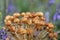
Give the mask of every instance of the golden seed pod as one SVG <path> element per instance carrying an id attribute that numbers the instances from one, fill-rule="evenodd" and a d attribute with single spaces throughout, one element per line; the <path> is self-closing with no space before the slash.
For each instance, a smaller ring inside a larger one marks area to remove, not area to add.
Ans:
<path id="1" fill-rule="evenodd" d="M 28 19 L 25 17 L 23 17 L 21 21 L 25 23 L 25 21 L 26 23 Z"/>
<path id="2" fill-rule="evenodd" d="M 43 16 L 43 13 L 41 12 L 36 12 L 36 14 L 34 15 L 39 16 Z"/>
<path id="3" fill-rule="evenodd" d="M 55 33 L 53 34 L 56 39 L 58 36 L 58 35 L 59 34 Z"/>
<path id="4" fill-rule="evenodd" d="M 28 26 L 29 25 L 32 25 L 32 20 L 31 19 L 27 21 Z"/>
<path id="5" fill-rule="evenodd" d="M 40 25 L 44 26 L 45 24 L 45 22 L 44 21 L 40 21 Z"/>
<path id="6" fill-rule="evenodd" d="M 7 25 L 11 25 L 11 20 L 10 22 L 9 20 L 4 23 Z"/>
<path id="7" fill-rule="evenodd" d="M 17 18 L 20 16 L 20 13 L 14 13 L 13 16 Z"/>
<path id="8" fill-rule="evenodd" d="M 53 29 L 54 27 L 54 26 L 51 22 L 48 26 L 48 27 Z"/>
<path id="9" fill-rule="evenodd" d="M 20 20 L 18 18 L 14 18 L 14 23 L 19 23 Z"/>
<path id="10" fill-rule="evenodd" d="M 42 30 L 42 26 L 36 25 L 35 28 L 36 29 L 41 31 Z"/>
<path id="11" fill-rule="evenodd" d="M 27 33 L 27 31 L 26 30 L 22 28 L 18 28 L 17 34 L 18 32 L 18 34 L 22 34 L 22 35 Z"/>
<path id="12" fill-rule="evenodd" d="M 46 19 L 44 17 L 40 17 L 40 20 L 45 21 Z"/>
<path id="13" fill-rule="evenodd" d="M 10 26 L 9 30 L 12 32 L 15 32 L 15 28 L 16 30 L 15 26 Z"/>
<path id="14" fill-rule="evenodd" d="M 48 29 L 47 31 L 50 33 L 54 32 L 53 31 L 53 29 Z"/>
<path id="15" fill-rule="evenodd" d="M 33 29 L 31 28 L 27 28 L 26 31 L 27 29 L 27 34 L 29 34 L 29 35 L 33 33 Z"/>
<path id="16" fill-rule="evenodd" d="M 53 38 L 53 33 L 49 33 L 49 35 L 47 35 L 51 38 Z"/>
<path id="17" fill-rule="evenodd" d="M 11 15 L 10 17 L 9 15 L 5 17 L 6 20 L 10 20 Z"/>
<path id="18" fill-rule="evenodd" d="M 21 16 L 27 15 L 23 12 L 22 11 Z"/>

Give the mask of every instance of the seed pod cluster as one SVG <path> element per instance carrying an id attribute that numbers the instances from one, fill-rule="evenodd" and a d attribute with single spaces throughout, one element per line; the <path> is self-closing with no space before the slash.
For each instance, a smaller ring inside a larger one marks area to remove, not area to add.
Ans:
<path id="1" fill-rule="evenodd" d="M 19 13 L 14 13 L 13 16 L 7 15 L 9 16 L 6 16 L 4 21 L 6 26 L 6 29 L 10 30 L 12 32 L 16 32 L 17 34 L 21 34 L 21 35 L 25 34 L 29 34 L 29 35 L 33 34 L 34 29 L 42 31 L 43 30 L 45 30 L 50 34 L 48 36 L 51 38 L 57 38 L 57 34 L 53 32 L 54 26 L 52 23 L 47 23 L 45 22 L 45 18 L 42 12 L 30 13 L 32 12 L 25 12 L 27 13 L 22 12 L 21 14 Z M 22 26 L 25 25 L 25 27 Z M 21 17 L 21 18 L 20 19 L 20 17 Z M 32 25 L 33 25 L 33 26 L 32 27 Z M 45 29 L 44 28 L 45 26 Z"/>

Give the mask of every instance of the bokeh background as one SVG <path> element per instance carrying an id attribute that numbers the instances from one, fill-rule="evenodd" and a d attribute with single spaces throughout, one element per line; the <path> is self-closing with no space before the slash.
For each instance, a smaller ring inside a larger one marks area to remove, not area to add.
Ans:
<path id="1" fill-rule="evenodd" d="M 18 13 L 25 12 L 40 12 L 40 11 L 44 13 L 44 15 L 46 18 L 46 22 L 52 22 L 56 27 L 54 31 L 56 31 L 58 34 L 59 36 L 60 34 L 60 0 L 0 0 L 0 30 L 4 25 L 4 19 L 6 15 L 11 15 L 16 12 L 20 12 Z M 60 40 L 60 36 L 58 38 L 58 40 Z"/>

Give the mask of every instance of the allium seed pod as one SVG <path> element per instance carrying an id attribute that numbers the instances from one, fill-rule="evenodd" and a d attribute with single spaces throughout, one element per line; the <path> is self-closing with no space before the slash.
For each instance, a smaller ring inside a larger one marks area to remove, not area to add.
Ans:
<path id="1" fill-rule="evenodd" d="M 21 16 L 27 15 L 23 12 L 22 11 Z"/>
<path id="2" fill-rule="evenodd" d="M 9 20 L 4 23 L 7 25 L 11 25 L 11 20 L 10 22 Z"/>
<path id="3" fill-rule="evenodd" d="M 53 38 L 53 33 L 49 33 L 49 37 L 52 38 Z"/>
<path id="4" fill-rule="evenodd" d="M 23 34 L 21 35 L 26 34 L 27 31 L 25 29 L 21 28 L 19 28 L 17 32 L 19 34 Z"/>
<path id="5" fill-rule="evenodd" d="M 27 21 L 28 25 L 31 25 L 32 24 L 32 20 L 31 19 Z"/>
<path id="6" fill-rule="evenodd" d="M 27 29 L 27 34 L 32 34 L 33 33 L 33 29 L 31 28 L 27 28 L 26 31 Z"/>
<path id="7" fill-rule="evenodd" d="M 36 12 L 36 14 L 34 15 L 39 16 L 43 16 L 43 13 L 41 12 Z"/>
<path id="8" fill-rule="evenodd" d="M 41 31 L 42 30 L 42 26 L 37 26 L 39 25 L 35 26 L 36 29 Z"/>
<path id="9" fill-rule="evenodd" d="M 54 33 L 54 37 L 57 38 L 58 36 L 58 34 L 56 33 Z"/>
<path id="10" fill-rule="evenodd" d="M 15 32 L 15 28 L 16 30 L 15 26 L 10 26 L 9 29 L 11 32 Z"/>
<path id="11" fill-rule="evenodd" d="M 5 17 L 6 20 L 10 20 L 11 16 L 10 17 L 9 15 Z"/>
<path id="12" fill-rule="evenodd" d="M 50 33 L 54 32 L 53 31 L 53 29 L 48 29 L 47 31 Z"/>
<path id="13" fill-rule="evenodd" d="M 20 13 L 14 13 L 13 16 L 17 18 L 20 16 Z"/>
<path id="14" fill-rule="evenodd" d="M 20 20 L 17 18 L 15 18 L 14 21 L 14 23 L 19 23 Z"/>
<path id="15" fill-rule="evenodd" d="M 43 17 L 41 17 L 40 20 L 45 21 L 45 18 Z"/>
<path id="16" fill-rule="evenodd" d="M 23 22 L 27 22 L 28 19 L 25 17 L 23 17 L 21 21 Z"/>

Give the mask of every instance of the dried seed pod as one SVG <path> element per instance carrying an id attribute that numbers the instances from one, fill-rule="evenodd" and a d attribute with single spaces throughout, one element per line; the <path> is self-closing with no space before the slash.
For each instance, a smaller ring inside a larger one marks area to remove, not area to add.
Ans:
<path id="1" fill-rule="evenodd" d="M 15 28 L 16 30 L 15 26 L 10 26 L 9 30 L 12 32 L 15 32 Z"/>
<path id="2" fill-rule="evenodd" d="M 54 33 L 54 38 L 57 38 L 58 37 L 58 33 Z"/>
<path id="3" fill-rule="evenodd" d="M 45 24 L 45 22 L 44 21 L 40 21 L 40 25 L 44 26 Z"/>
<path id="4" fill-rule="evenodd" d="M 29 34 L 29 35 L 33 33 L 33 29 L 31 28 L 27 28 L 26 31 L 27 29 L 27 34 Z"/>
<path id="5" fill-rule="evenodd" d="M 36 14 L 34 15 L 39 16 L 43 16 L 43 13 L 41 12 L 36 12 Z"/>
<path id="6" fill-rule="evenodd" d="M 10 18 L 10 15 L 9 15 L 4 18 L 7 20 L 11 19 Z"/>
<path id="7" fill-rule="evenodd" d="M 42 30 L 42 26 L 40 26 L 36 25 L 35 28 L 36 29 L 41 31 Z"/>
<path id="8" fill-rule="evenodd" d="M 7 25 L 11 25 L 11 20 L 10 22 L 9 20 L 4 23 Z"/>
<path id="9" fill-rule="evenodd" d="M 13 20 L 14 23 L 19 23 L 20 20 L 18 18 L 14 18 L 14 22 Z"/>
<path id="10" fill-rule="evenodd" d="M 20 13 L 14 13 L 13 16 L 17 18 L 20 16 Z"/>
<path id="11" fill-rule="evenodd" d="M 41 17 L 40 20 L 45 21 L 45 17 Z"/>
<path id="12" fill-rule="evenodd" d="M 27 31 L 25 29 L 21 28 L 19 28 L 17 32 L 19 34 L 23 34 L 21 35 L 26 34 Z"/>
<path id="13" fill-rule="evenodd" d="M 31 19 L 27 21 L 28 26 L 29 25 L 32 25 L 32 20 Z"/>
<path id="14" fill-rule="evenodd" d="M 21 16 L 27 15 L 23 12 L 22 11 Z"/>
<path id="15" fill-rule="evenodd" d="M 25 17 L 23 17 L 21 21 L 25 23 L 25 21 L 26 23 L 28 19 Z"/>
<path id="16" fill-rule="evenodd" d="M 54 32 L 53 31 L 53 29 L 48 29 L 47 31 L 50 33 Z"/>
<path id="17" fill-rule="evenodd" d="M 52 38 L 53 38 L 53 33 L 49 33 L 49 37 Z"/>

